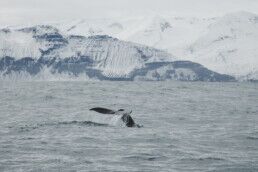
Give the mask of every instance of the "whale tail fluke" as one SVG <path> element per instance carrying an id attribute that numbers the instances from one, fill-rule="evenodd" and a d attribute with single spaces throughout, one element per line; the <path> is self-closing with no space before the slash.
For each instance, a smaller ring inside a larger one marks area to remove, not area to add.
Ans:
<path id="1" fill-rule="evenodd" d="M 97 108 L 92 108 L 89 110 L 94 111 L 95 111 L 99 113 L 106 114 L 113 114 L 117 113 L 113 110 L 99 107 L 95 107 Z"/>
<path id="2" fill-rule="evenodd" d="M 106 114 L 111 114 L 115 115 L 120 116 L 120 119 L 125 123 L 127 127 L 136 127 L 140 128 L 141 126 L 135 123 L 133 119 L 130 115 L 132 112 L 133 111 L 125 111 L 124 109 L 120 109 L 117 111 L 116 111 L 109 109 L 98 107 L 97 107 L 89 109 L 92 111 L 95 111 L 99 113 Z"/>

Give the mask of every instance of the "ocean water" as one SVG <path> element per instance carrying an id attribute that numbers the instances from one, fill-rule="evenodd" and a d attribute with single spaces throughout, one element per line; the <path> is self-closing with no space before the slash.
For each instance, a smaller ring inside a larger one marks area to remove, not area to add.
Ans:
<path id="1" fill-rule="evenodd" d="M 179 171 L 194 171 L 198 172 L 207 171 L 230 171 L 234 172 L 251 171 L 258 171 L 258 84 L 252 83 L 217 83 L 187 82 L 53 82 L 32 82 L 0 82 L 0 171 L 98 171 L 109 172 L 132 171 L 136 172 Z M 136 123 L 144 126 L 141 128 L 126 128 L 118 118 L 108 115 L 102 115 L 88 110 L 97 106 L 115 109 L 125 108 L 133 111 L 132 116 Z"/>

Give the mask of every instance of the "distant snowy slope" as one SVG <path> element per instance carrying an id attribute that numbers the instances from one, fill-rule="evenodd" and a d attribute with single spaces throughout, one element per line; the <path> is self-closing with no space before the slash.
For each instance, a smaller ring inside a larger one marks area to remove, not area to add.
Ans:
<path id="1" fill-rule="evenodd" d="M 52 49 L 63 46 L 67 43 L 66 39 L 61 35 L 57 29 L 51 26 L 40 25 L 40 26 L 31 27 L 16 29 L 4 29 L 0 30 L 0 57 L 9 56 L 11 57 L 15 57 L 15 59 L 19 59 L 25 57 L 30 57 L 36 59 L 40 58 L 43 52 L 43 54 Z"/>
<path id="2" fill-rule="evenodd" d="M 112 19 L 87 19 L 71 21 L 67 21 L 53 24 L 64 33 L 71 34 L 88 36 L 104 34 L 112 36 L 118 38 L 122 40 L 130 41 L 154 47 L 161 49 L 169 49 L 172 47 L 178 47 L 183 46 L 194 41 L 200 37 L 207 28 L 208 25 L 214 22 L 215 19 L 204 19 L 192 18 L 174 17 L 153 15 L 151 16 L 120 20 Z"/>
<path id="3" fill-rule="evenodd" d="M 34 38 L 33 40 L 33 35 L 17 31 L 12 31 L 8 29 L 3 29 L 1 30 L 0 31 L 0 49 L 1 47 L 0 53 L 0 57 L 9 56 L 18 58 L 27 57 L 31 57 L 35 58 L 40 56 L 40 50 L 39 52 L 40 45 Z"/>
<path id="4" fill-rule="evenodd" d="M 167 17 L 155 16 L 149 19 L 145 19 L 139 24 L 140 28 L 132 33 L 127 35 L 123 33 L 118 36 L 121 39 L 129 40 L 135 42 L 151 46 L 162 49 L 168 50 L 172 47 L 180 47 L 192 42 L 198 38 L 203 32 L 206 28 L 213 20 L 211 19 L 203 19 L 191 18 L 171 17 Z"/>
<path id="5" fill-rule="evenodd" d="M 186 56 L 189 56 L 191 60 L 198 62 L 206 66 L 215 71 L 232 75 L 240 77 L 241 76 L 245 76 L 258 71 L 258 15 L 253 14 L 244 12 L 239 12 L 226 15 L 213 24 L 209 26 L 208 33 L 204 35 L 192 44 L 186 49 Z"/>

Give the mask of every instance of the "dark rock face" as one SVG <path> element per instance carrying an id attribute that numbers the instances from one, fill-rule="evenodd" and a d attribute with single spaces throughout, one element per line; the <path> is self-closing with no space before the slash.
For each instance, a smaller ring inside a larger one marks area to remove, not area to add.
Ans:
<path id="1" fill-rule="evenodd" d="M 138 76 L 142 76 L 142 79 L 147 80 L 157 80 L 161 81 L 166 80 L 170 80 L 191 81 L 199 81 L 220 82 L 231 82 L 235 81 L 235 78 L 231 76 L 217 73 L 210 70 L 197 63 L 194 63 L 190 61 L 176 61 L 174 62 L 162 62 L 148 63 L 145 68 L 137 70 L 132 74 L 134 78 Z M 149 71 L 154 71 L 151 78 L 147 78 L 145 77 Z M 165 66 L 166 68 L 163 72 L 163 73 L 158 72 L 159 69 L 164 68 Z M 184 70 L 182 71 L 179 70 Z"/>
<path id="2" fill-rule="evenodd" d="M 82 73 L 86 72 L 88 68 L 92 67 L 93 63 L 93 61 L 88 57 L 83 57 L 83 56 L 79 58 L 73 58 L 75 57 L 70 58 L 66 58 L 62 60 L 60 60 L 54 63 L 53 66 L 54 71 L 58 73 L 67 72 L 71 73 L 72 75 L 77 76 Z"/>
<path id="3" fill-rule="evenodd" d="M 199 81 L 222 82 L 235 81 L 235 78 L 231 76 L 221 74 L 211 71 L 199 64 L 188 61 L 162 62 L 146 63 L 144 68 L 139 69 L 135 69 L 129 76 L 123 77 L 110 77 L 104 76 L 100 70 L 94 69 L 94 62 L 88 57 L 75 57 L 62 59 L 47 59 L 41 58 L 37 60 L 28 57 L 17 60 L 11 57 L 3 57 L 0 61 L 0 70 L 3 75 L 7 75 L 13 72 L 26 72 L 33 75 L 40 73 L 42 68 L 45 67 L 51 68 L 51 71 L 53 74 L 58 73 L 67 73 L 75 77 L 81 74 L 86 74 L 90 78 L 96 78 L 100 80 L 121 81 L 145 80 L 154 81 L 172 80 L 189 81 Z M 189 73 L 185 72 L 177 72 L 178 69 L 189 70 L 195 77 L 191 77 Z M 149 72 L 152 72 L 151 77 L 147 77 Z M 157 70 L 162 69 L 162 74 Z"/>
<path id="4" fill-rule="evenodd" d="M 35 75 L 35 74 L 39 73 L 42 65 L 33 59 L 29 57 L 21 58 L 23 59 L 15 60 L 14 58 L 10 57 L 5 57 L 0 60 L 0 71 L 2 71 L 4 76 L 5 75 L 9 74 L 12 72 L 27 72 L 31 74 L 31 75 Z"/>

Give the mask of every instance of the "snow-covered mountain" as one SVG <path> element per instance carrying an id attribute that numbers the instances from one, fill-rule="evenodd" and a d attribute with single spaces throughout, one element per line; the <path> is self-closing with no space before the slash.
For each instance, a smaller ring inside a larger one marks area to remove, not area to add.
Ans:
<path id="1" fill-rule="evenodd" d="M 93 78 L 103 80 L 178 80 L 207 81 L 234 81 L 233 77 L 216 73 L 209 70 L 199 64 L 188 61 L 179 61 L 172 55 L 164 51 L 146 46 L 130 42 L 122 41 L 106 35 L 97 35 L 86 37 L 78 35 L 70 35 L 60 31 L 55 27 L 47 25 L 37 25 L 39 26 L 11 29 L 2 29 L 0 32 L 0 69 L 2 77 L 16 76 L 20 74 L 34 76 L 41 76 L 45 73 L 56 75 L 65 74 L 76 77 L 83 75 L 88 78 Z M 119 27 L 119 24 L 115 24 L 111 27 Z M 169 29 L 169 24 L 163 27 Z"/>
<path id="2" fill-rule="evenodd" d="M 258 79 L 256 74 L 258 70 L 258 15 L 246 12 L 234 12 L 221 17 L 211 18 L 189 18 L 183 17 L 157 16 L 143 17 L 117 21 L 112 19 L 94 20 L 80 20 L 69 22 L 54 23 L 55 26 L 65 33 L 72 34 L 76 34 L 88 36 L 103 34 L 110 35 L 119 39 L 134 42 L 164 50 L 173 54 L 181 60 L 190 60 L 201 64 L 217 72 L 232 75 L 240 79 Z"/>

